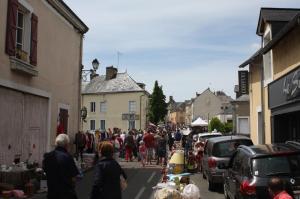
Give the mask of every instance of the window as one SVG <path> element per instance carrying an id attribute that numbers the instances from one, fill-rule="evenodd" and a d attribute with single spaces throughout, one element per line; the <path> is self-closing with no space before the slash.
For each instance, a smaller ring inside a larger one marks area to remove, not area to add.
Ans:
<path id="1" fill-rule="evenodd" d="M 106 129 L 105 124 L 105 120 L 100 120 L 100 130 L 102 131 Z"/>
<path id="2" fill-rule="evenodd" d="M 135 121 L 133 120 L 131 121 L 129 121 L 129 129 L 132 130 L 130 129 L 135 129 Z"/>
<path id="3" fill-rule="evenodd" d="M 20 70 L 29 74 L 33 75 L 37 75 L 37 70 L 33 69 L 32 65 L 37 66 L 37 41 L 38 21 L 38 17 L 33 13 L 33 9 L 30 4 L 26 1 L 14 0 L 8 0 L 7 19 L 6 42 L 5 51 L 11 58 L 13 60 L 19 64 L 12 65 L 12 69 Z M 18 61 L 22 60 L 23 62 Z"/>
<path id="4" fill-rule="evenodd" d="M 213 155 L 217 157 L 230 157 L 236 150 L 239 145 L 244 145 L 248 146 L 253 145 L 252 141 L 247 139 L 248 140 L 230 140 L 222 142 L 219 142 L 214 145 L 213 151 Z"/>
<path id="5" fill-rule="evenodd" d="M 17 27 L 16 35 L 17 33 L 16 38 L 17 38 L 16 43 L 17 50 L 22 50 L 24 45 L 24 13 L 22 11 L 18 10 L 17 17 L 17 24 L 16 29 Z"/>
<path id="6" fill-rule="evenodd" d="M 238 151 L 235 156 L 232 163 L 232 169 L 235 171 L 239 172 L 241 170 L 242 164 L 243 155 L 245 155 L 240 151 Z"/>
<path id="7" fill-rule="evenodd" d="M 268 176 L 288 176 L 299 175 L 300 171 L 300 155 L 298 154 L 291 154 L 289 155 L 285 155 L 271 156 L 253 159 L 252 162 L 252 167 L 254 175 L 257 176 L 263 177 Z"/>
<path id="8" fill-rule="evenodd" d="M 95 130 L 95 120 L 90 120 L 90 130 Z"/>
<path id="9" fill-rule="evenodd" d="M 105 102 L 100 102 L 100 112 L 107 112 L 107 103 Z"/>
<path id="10" fill-rule="evenodd" d="M 269 52 L 264 55 L 263 54 L 263 58 L 264 74 L 265 86 L 271 81 L 272 81 L 273 73 L 272 75 L 273 71 L 272 55 L 272 51 L 270 50 Z M 271 40 L 271 32 L 269 31 L 264 37 L 264 46 L 268 44 Z"/>
<path id="11" fill-rule="evenodd" d="M 136 101 L 129 101 L 129 111 L 130 113 L 135 112 L 136 112 Z"/>
<path id="12" fill-rule="evenodd" d="M 96 103 L 94 102 L 90 102 L 90 112 L 95 112 L 96 108 Z"/>

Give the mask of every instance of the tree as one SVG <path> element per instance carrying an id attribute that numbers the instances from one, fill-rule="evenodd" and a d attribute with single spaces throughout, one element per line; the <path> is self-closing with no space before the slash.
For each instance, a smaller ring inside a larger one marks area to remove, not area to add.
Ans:
<path id="1" fill-rule="evenodd" d="M 224 125 L 224 127 L 225 133 L 229 133 L 232 132 L 233 128 L 233 126 L 232 122 L 226 122 Z"/>
<path id="2" fill-rule="evenodd" d="M 150 97 L 149 104 L 149 110 L 148 115 L 149 119 L 152 123 L 156 124 L 161 121 L 163 121 L 167 113 L 167 108 L 166 97 L 163 92 L 162 88 L 163 87 L 158 85 L 158 81 L 156 80 L 155 82 L 153 91 Z"/>
<path id="3" fill-rule="evenodd" d="M 214 117 L 215 118 L 212 118 L 210 122 L 208 127 L 210 132 L 214 130 L 215 129 L 219 132 L 225 132 L 225 128 L 224 125 L 218 118 Z"/>

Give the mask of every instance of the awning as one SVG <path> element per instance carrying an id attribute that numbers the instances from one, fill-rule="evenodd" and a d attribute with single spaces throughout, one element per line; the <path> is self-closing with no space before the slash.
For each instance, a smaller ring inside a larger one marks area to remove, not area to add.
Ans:
<path id="1" fill-rule="evenodd" d="M 192 128 L 193 127 L 198 126 L 203 126 L 201 127 L 205 126 L 208 126 L 208 123 L 200 117 L 198 117 L 195 121 L 191 123 Z"/>

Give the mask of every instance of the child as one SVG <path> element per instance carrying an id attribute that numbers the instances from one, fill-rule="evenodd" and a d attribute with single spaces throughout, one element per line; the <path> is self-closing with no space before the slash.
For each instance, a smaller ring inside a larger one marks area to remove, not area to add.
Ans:
<path id="1" fill-rule="evenodd" d="M 140 144 L 139 149 L 139 153 L 141 161 L 143 168 L 145 166 L 146 154 L 146 145 L 145 147 L 144 141 L 140 141 L 139 144 Z"/>

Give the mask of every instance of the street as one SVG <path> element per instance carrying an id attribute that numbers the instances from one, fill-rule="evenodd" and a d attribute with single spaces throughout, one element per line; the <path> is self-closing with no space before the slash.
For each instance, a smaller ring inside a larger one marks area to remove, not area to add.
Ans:
<path id="1" fill-rule="evenodd" d="M 145 167 L 141 167 L 140 163 L 135 161 L 129 163 L 121 161 L 120 164 L 124 169 L 128 177 L 128 185 L 127 189 L 123 193 L 123 199 L 152 199 L 154 193 L 152 187 L 156 185 L 161 179 L 161 167 L 154 165 L 149 165 Z M 224 198 L 223 193 L 221 187 L 223 186 L 218 187 L 217 192 L 212 192 L 208 190 L 208 185 L 207 181 L 203 179 L 201 173 L 191 175 L 191 181 L 199 187 L 202 198 L 207 199 L 220 199 Z M 84 178 L 78 182 L 76 188 L 77 194 L 79 199 L 88 199 L 91 189 L 93 181 L 94 176 L 94 170 L 90 170 L 84 174 Z M 46 199 L 46 195 L 44 194 L 42 195 L 37 195 L 32 199 Z"/>

